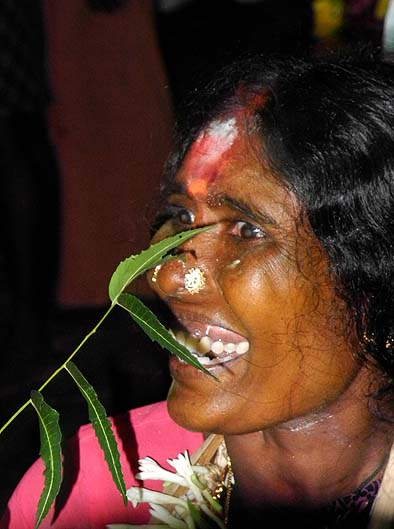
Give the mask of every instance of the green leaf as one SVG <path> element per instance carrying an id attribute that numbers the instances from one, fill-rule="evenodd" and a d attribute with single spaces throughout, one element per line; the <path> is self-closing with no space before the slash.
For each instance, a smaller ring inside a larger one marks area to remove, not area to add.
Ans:
<path id="1" fill-rule="evenodd" d="M 200 370 L 212 377 L 218 380 L 215 376 L 210 373 L 194 356 L 171 335 L 158 319 L 155 314 L 136 297 L 128 293 L 124 293 L 119 296 L 117 304 L 127 310 L 136 322 L 153 341 L 155 341 L 187 363 Z"/>
<path id="2" fill-rule="evenodd" d="M 123 291 L 134 279 L 148 270 L 175 257 L 171 256 L 167 256 L 168 252 L 199 233 L 212 229 L 212 226 L 207 226 L 187 231 L 172 236 L 152 245 L 147 249 L 143 251 L 139 254 L 130 256 L 120 263 L 111 278 L 109 285 L 109 297 L 114 304 L 118 297 Z M 177 256 L 178 260 L 181 257 Z"/>
<path id="3" fill-rule="evenodd" d="M 59 416 L 58 412 L 48 405 L 44 400 L 43 396 L 38 391 L 31 391 L 31 402 L 38 415 L 40 432 L 40 453 L 45 465 L 45 469 L 44 473 L 45 481 L 44 488 L 40 497 L 37 512 L 35 529 L 37 529 L 47 515 L 59 491 L 62 480 L 61 434 L 59 423 Z"/>
<path id="4" fill-rule="evenodd" d="M 119 452 L 115 437 L 109 420 L 105 408 L 99 400 L 95 391 L 74 363 L 70 361 L 64 366 L 76 383 L 81 393 L 88 405 L 89 418 L 93 426 L 100 445 L 104 453 L 107 464 L 112 475 L 113 481 L 122 495 L 125 505 L 127 505 L 126 487 L 122 471 Z"/>

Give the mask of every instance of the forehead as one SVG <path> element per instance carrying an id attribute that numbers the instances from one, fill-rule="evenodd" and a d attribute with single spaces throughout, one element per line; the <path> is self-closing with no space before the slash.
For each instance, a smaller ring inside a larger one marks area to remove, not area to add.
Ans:
<path id="1" fill-rule="evenodd" d="M 268 90 L 263 90 L 258 93 L 249 93 L 240 85 L 236 91 L 239 102 L 239 106 L 225 112 L 219 117 L 211 121 L 199 134 L 189 150 L 185 159 L 183 166 L 189 178 L 188 189 L 191 193 L 206 193 L 208 186 L 226 167 L 233 160 L 235 155 L 243 151 L 246 155 L 246 140 L 250 135 L 250 130 L 253 126 L 256 111 L 264 106 L 268 98 Z"/>
<path id="2" fill-rule="evenodd" d="M 212 121 L 204 130 L 202 130 L 188 152 L 184 163 L 182 172 L 187 180 L 187 191 L 192 195 L 206 195 L 209 185 L 221 174 L 232 158 L 237 150 L 239 151 L 240 135 L 239 125 L 235 117 L 227 117 L 229 118 Z"/>
<path id="3" fill-rule="evenodd" d="M 294 218 L 296 200 L 279 178 L 275 177 L 265 161 L 262 154 L 261 141 L 251 125 L 247 115 L 240 113 L 212 121 L 199 135 L 189 150 L 177 175 L 176 181 L 187 195 L 198 202 L 215 202 L 215 197 L 219 197 L 224 194 L 251 205 L 256 209 L 275 209 L 277 215 L 279 209 L 288 213 Z"/>

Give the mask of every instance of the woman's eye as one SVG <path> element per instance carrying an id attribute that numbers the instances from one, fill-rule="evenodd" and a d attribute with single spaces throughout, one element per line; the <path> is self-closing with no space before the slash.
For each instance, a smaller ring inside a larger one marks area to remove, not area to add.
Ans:
<path id="1" fill-rule="evenodd" d="M 183 208 L 179 208 L 175 213 L 174 218 L 183 224 L 185 224 L 189 225 L 193 224 L 195 220 L 195 216 L 190 210 Z"/>
<path id="2" fill-rule="evenodd" d="M 169 221 L 171 222 L 175 222 L 186 225 L 190 225 L 194 223 L 195 219 L 195 215 L 187 209 L 182 207 L 173 206 L 169 206 L 156 217 L 153 227 L 155 233 L 159 229 L 166 223 Z"/>
<path id="3" fill-rule="evenodd" d="M 231 233 L 236 236 L 240 237 L 244 239 L 257 239 L 266 237 L 266 233 L 260 228 L 250 223 L 243 221 L 237 221 Z"/>

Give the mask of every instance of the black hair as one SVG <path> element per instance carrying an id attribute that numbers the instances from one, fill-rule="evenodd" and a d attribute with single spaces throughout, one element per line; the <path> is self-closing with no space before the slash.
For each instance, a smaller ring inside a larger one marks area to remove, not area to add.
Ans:
<path id="1" fill-rule="evenodd" d="M 261 106 L 255 109 L 254 116 L 264 151 L 274 171 L 299 199 L 306 219 L 328 255 L 332 276 L 338 292 L 346 302 L 360 342 L 360 356 L 372 359 L 390 380 L 394 381 L 394 65 L 374 53 L 366 52 L 360 55 L 333 56 L 302 59 L 253 57 L 228 68 L 204 90 L 196 90 L 185 109 L 187 118 L 178 129 L 179 148 L 168 164 L 169 173 L 175 173 L 200 129 L 229 109 L 246 104 L 245 97 L 266 92 L 267 96 Z"/>

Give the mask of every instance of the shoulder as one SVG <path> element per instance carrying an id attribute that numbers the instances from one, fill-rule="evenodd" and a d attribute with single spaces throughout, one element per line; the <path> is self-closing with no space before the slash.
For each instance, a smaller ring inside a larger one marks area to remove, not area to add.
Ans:
<path id="1" fill-rule="evenodd" d="M 133 447 L 134 452 L 139 458 L 148 455 L 152 457 L 164 453 L 166 458 L 173 456 L 168 452 L 187 450 L 194 451 L 203 441 L 202 433 L 191 432 L 176 424 L 168 414 L 166 402 L 164 401 L 131 410 L 124 414 L 110 418 L 117 441 L 123 449 Z M 77 436 L 81 450 L 86 450 L 88 456 L 94 445 L 98 445 L 94 430 L 90 423 L 80 428 Z"/>

